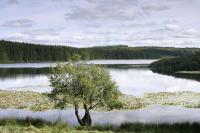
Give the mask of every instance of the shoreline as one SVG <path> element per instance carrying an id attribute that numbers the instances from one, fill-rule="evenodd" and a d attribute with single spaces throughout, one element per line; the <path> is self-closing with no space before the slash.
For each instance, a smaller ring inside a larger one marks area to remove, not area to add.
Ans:
<path id="1" fill-rule="evenodd" d="M 200 71 L 179 71 L 174 73 L 183 74 L 195 74 L 199 75 L 200 73 Z"/>

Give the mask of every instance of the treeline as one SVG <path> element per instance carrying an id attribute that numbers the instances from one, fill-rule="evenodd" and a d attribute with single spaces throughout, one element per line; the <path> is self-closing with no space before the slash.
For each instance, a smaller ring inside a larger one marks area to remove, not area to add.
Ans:
<path id="1" fill-rule="evenodd" d="M 193 55 L 186 56 L 173 58 L 163 59 L 160 60 L 152 63 L 150 66 L 150 67 L 154 69 L 154 71 L 162 73 L 164 73 L 168 74 L 180 71 L 200 71 L 200 52 L 197 53 Z"/>
<path id="2" fill-rule="evenodd" d="M 68 59 L 72 53 L 76 53 L 77 51 L 77 49 L 71 47 L 55 46 L 36 45 L 32 44 L 15 42 L 5 41 L 0 41 L 0 57 L 1 61 L 5 61 L 22 62 L 26 62 L 45 61 L 61 61 L 68 60 Z"/>
<path id="3" fill-rule="evenodd" d="M 99 47 L 85 48 L 84 50 L 88 51 L 89 54 L 92 59 L 158 59 L 164 57 L 172 57 L 177 56 L 190 55 L 200 50 L 200 49 L 188 49 L 174 48 L 156 47 L 130 47 L 122 45 L 118 45 L 120 46 L 111 46 Z"/>
<path id="4" fill-rule="evenodd" d="M 191 55 L 197 51 L 199 51 L 199 49 L 193 48 L 173 48 L 151 47 L 129 47 L 124 45 L 114 46 L 97 47 L 85 48 L 78 48 L 66 46 L 60 46 L 44 45 L 25 43 L 14 42 L 1 40 L 0 43 L 0 62 L 30 62 L 51 61 L 67 61 L 71 58 L 73 54 L 77 54 L 81 55 L 82 59 L 86 59 L 84 60 L 91 59 L 156 59 L 164 57 L 171 57 L 178 56 Z"/>

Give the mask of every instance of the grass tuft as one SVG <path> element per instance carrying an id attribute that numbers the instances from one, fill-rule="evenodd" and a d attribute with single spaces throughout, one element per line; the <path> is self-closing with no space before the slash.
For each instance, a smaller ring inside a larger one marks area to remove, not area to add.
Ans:
<path id="1" fill-rule="evenodd" d="M 16 120 L 12 119 L 2 120 L 0 122 L 0 133 L 8 133 L 13 132 L 18 133 L 30 133 L 28 132 L 37 133 L 47 133 L 51 132 L 56 133 L 89 133 L 87 132 L 94 133 L 111 133 L 115 132 L 120 133 L 199 133 L 200 131 L 200 124 L 198 123 L 184 123 L 164 124 L 152 124 L 132 123 L 124 123 L 118 126 L 116 125 L 112 125 L 108 124 L 104 125 L 95 125 L 91 127 L 87 127 L 77 126 L 74 127 L 70 126 L 66 123 L 61 121 L 57 121 L 57 122 L 53 124 L 49 122 L 39 119 L 34 119 L 28 118 L 24 120 Z"/>

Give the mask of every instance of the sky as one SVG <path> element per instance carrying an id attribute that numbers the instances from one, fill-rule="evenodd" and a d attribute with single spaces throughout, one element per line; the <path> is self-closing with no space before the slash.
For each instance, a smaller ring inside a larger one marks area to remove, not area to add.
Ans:
<path id="1" fill-rule="evenodd" d="M 200 0 L 0 0 L 0 39 L 43 44 L 58 45 L 63 45 L 79 47 L 103 46 L 112 45 L 144 46 L 178 47 L 200 47 Z"/>

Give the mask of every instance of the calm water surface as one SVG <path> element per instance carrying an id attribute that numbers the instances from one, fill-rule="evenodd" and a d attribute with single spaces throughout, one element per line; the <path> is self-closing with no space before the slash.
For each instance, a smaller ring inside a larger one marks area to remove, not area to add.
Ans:
<path id="1" fill-rule="evenodd" d="M 157 60 L 141 60 L 137 59 L 139 60 L 95 60 L 87 61 L 87 63 L 98 64 L 104 65 L 108 64 L 112 65 L 119 64 L 123 64 L 127 65 L 134 64 L 136 65 L 141 64 L 149 64 Z M 56 65 L 56 63 L 15 63 L 11 64 L 0 64 L 0 68 L 40 68 L 51 67 L 55 67 Z M 65 63 L 67 63 L 66 61 Z"/>
<path id="2" fill-rule="evenodd" d="M 125 94 L 140 96 L 145 93 L 152 92 L 170 92 L 185 91 L 189 91 L 200 92 L 200 82 L 192 80 L 181 78 L 176 78 L 172 76 L 168 76 L 152 72 L 149 68 L 140 68 L 131 66 L 133 67 L 108 67 L 108 68 L 113 79 L 116 81 L 120 91 Z M 49 87 L 48 72 L 40 68 L 50 67 L 56 64 L 54 63 L 30 63 L 26 64 L 21 63 L 17 64 L 0 64 L 0 89 L 5 90 L 26 90 L 40 92 L 51 92 L 51 87 Z M 108 60 L 104 61 L 102 60 L 98 61 L 89 61 L 96 64 L 120 64 L 125 66 L 130 65 L 148 64 L 156 60 Z"/>
<path id="3" fill-rule="evenodd" d="M 151 123 L 170 123 L 168 124 L 187 122 L 192 123 L 197 122 L 195 123 L 200 123 L 200 114 L 199 116 L 200 109 L 195 109 L 171 106 L 153 105 L 148 108 L 139 110 L 125 111 L 118 111 L 102 112 L 98 112 L 92 111 L 91 114 L 92 120 L 94 125 L 97 124 L 117 124 L 115 125 L 121 124 L 126 122 L 130 122 Z M 52 122 L 53 123 L 57 121 L 58 119 L 64 121 L 68 122 L 68 123 L 73 125 L 77 125 L 78 123 L 74 114 L 74 110 L 73 109 L 63 110 L 50 110 L 43 112 L 35 112 L 26 110 L 14 109 L 0 109 L 0 119 L 13 118 L 22 119 L 26 119 L 27 117 L 32 118 L 37 118 Z M 80 112 L 83 116 L 83 110 L 80 110 Z"/>
<path id="4" fill-rule="evenodd" d="M 172 76 L 168 76 L 152 72 L 150 69 L 144 67 L 137 66 L 143 64 L 147 65 L 155 60 L 114 60 L 104 61 L 100 61 L 91 61 L 92 63 L 99 64 L 121 65 L 124 67 L 119 67 L 113 66 L 108 68 L 112 77 L 117 83 L 119 89 L 122 93 L 136 96 L 140 96 L 145 93 L 152 92 L 166 92 L 189 91 L 200 92 L 200 82 L 192 80 L 181 78 L 176 78 Z M 127 111 L 96 112 L 94 111 L 91 112 L 93 124 L 120 124 L 126 122 L 158 123 L 166 123 L 189 122 L 200 122 L 200 117 L 199 113 L 200 109 L 192 109 L 180 107 L 156 105 L 154 105 L 146 109 Z M 55 66 L 55 63 L 30 63 L 26 64 L 21 63 L 17 64 L 0 64 L 0 90 L 23 90 L 41 92 L 51 92 L 51 87 L 49 85 L 48 75 L 50 66 Z M 74 115 L 74 109 L 62 110 L 50 110 L 43 112 L 34 112 L 26 110 L 14 109 L 0 109 L 0 119 L 9 118 L 13 118 L 26 119 L 26 117 L 37 118 L 43 119 L 52 122 L 54 122 L 59 119 L 66 121 L 72 125 L 76 125 L 77 121 Z M 79 111 L 83 114 L 83 110 Z"/>

